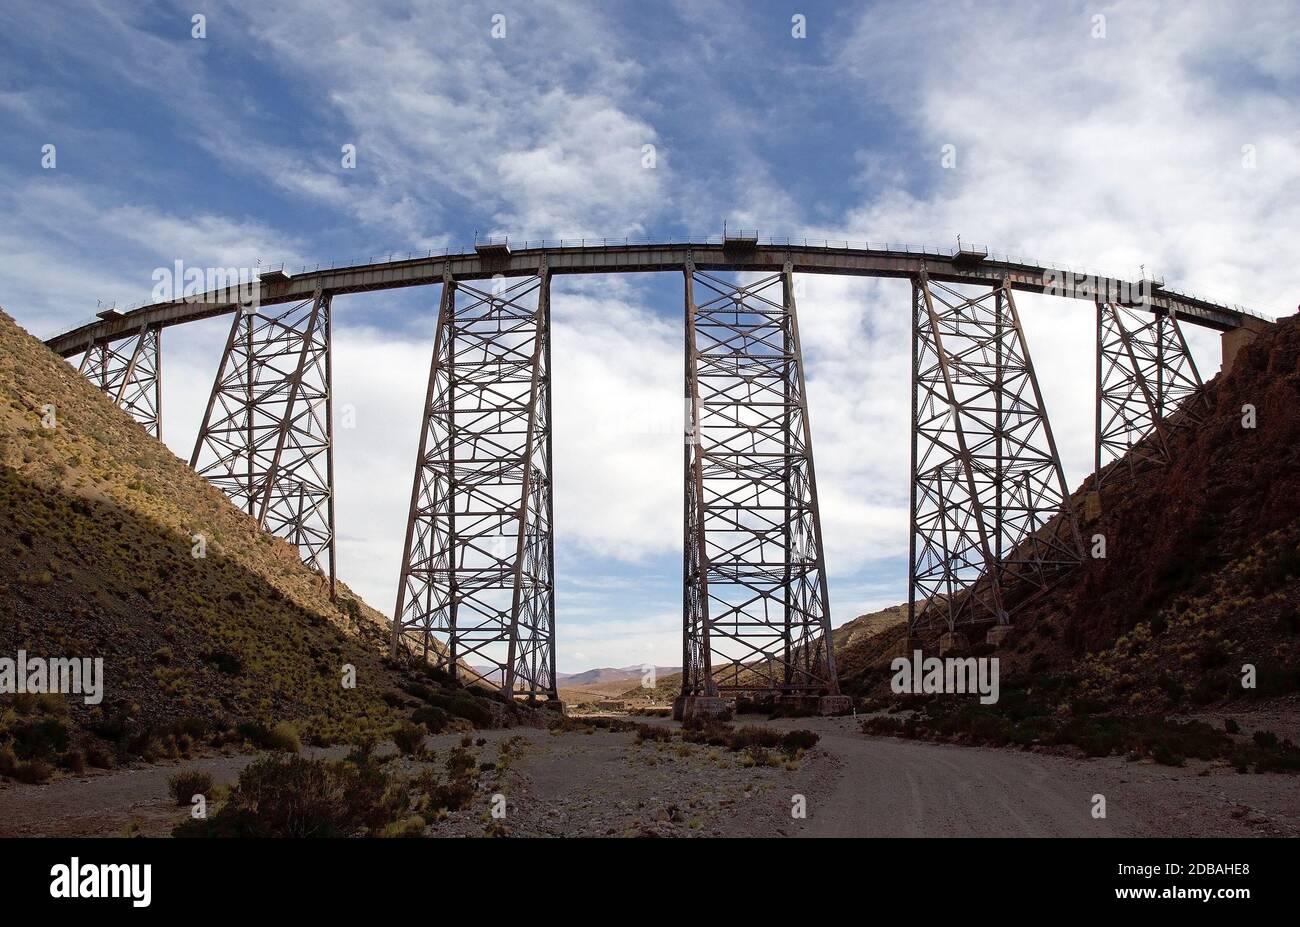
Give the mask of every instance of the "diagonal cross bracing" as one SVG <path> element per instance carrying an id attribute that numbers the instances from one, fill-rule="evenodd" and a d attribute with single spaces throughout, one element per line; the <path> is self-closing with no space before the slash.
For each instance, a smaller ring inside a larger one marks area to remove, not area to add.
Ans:
<path id="1" fill-rule="evenodd" d="M 826 576 L 791 266 L 743 285 L 730 282 L 689 265 L 685 273 L 687 430 L 685 455 L 684 608 L 684 695 L 712 695 L 729 691 L 774 691 L 792 694 L 834 694 L 838 692 L 832 651 Z"/>
<path id="2" fill-rule="evenodd" d="M 909 628 L 913 631 L 982 623 L 1008 624 L 1016 607 L 1029 596 L 1050 586 L 1061 572 L 1082 560 L 1081 536 L 1068 498 L 1058 455 L 1010 288 L 1005 285 L 968 296 L 921 274 L 913 285 L 913 379 L 912 518 L 909 595 Z"/>
<path id="3" fill-rule="evenodd" d="M 498 277 L 486 290 L 444 279 L 393 629 L 393 651 L 410 644 L 451 674 L 486 683 L 512 696 L 557 698 L 554 662 L 554 575 L 552 535 L 549 345 L 549 274 L 542 273 L 510 282 Z"/>
<path id="4" fill-rule="evenodd" d="M 155 438 L 161 438 L 162 416 L 162 376 L 161 327 L 145 326 L 129 338 L 119 341 L 101 341 L 91 345 L 82 358 L 79 371 L 110 397 L 121 408 L 127 412 Z"/>
<path id="5" fill-rule="evenodd" d="M 258 526 L 293 543 L 308 566 L 329 578 L 333 595 L 335 564 L 332 431 L 330 295 L 318 293 L 310 300 L 269 310 L 245 306 L 235 315 L 190 465 L 257 521 Z"/>
<path id="6" fill-rule="evenodd" d="M 1097 302 L 1097 353 L 1095 479 L 1097 489 L 1131 476 L 1151 465 L 1162 465 L 1170 461 L 1168 430 L 1199 421 L 1207 407 L 1200 377 L 1183 336 L 1176 313 L 1157 312 L 1149 317 L 1119 303 Z"/>

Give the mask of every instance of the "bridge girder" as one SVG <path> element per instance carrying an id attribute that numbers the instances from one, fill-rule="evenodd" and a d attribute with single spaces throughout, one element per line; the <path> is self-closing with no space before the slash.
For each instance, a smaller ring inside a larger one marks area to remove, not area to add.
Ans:
<path id="1" fill-rule="evenodd" d="M 639 243 L 595 240 L 579 243 L 567 242 L 511 251 L 502 257 L 475 253 L 392 256 L 390 260 L 340 266 L 315 266 L 279 279 L 268 276 L 260 280 L 259 301 L 263 307 L 309 299 L 317 289 L 332 295 L 438 284 L 447 275 L 461 282 L 536 274 L 544 260 L 550 274 L 683 272 L 688 258 L 701 270 L 774 273 L 790 261 L 795 272 L 912 279 L 924 268 L 932 281 L 994 286 L 1006 278 L 1012 289 L 1093 301 L 1101 295 L 1137 291 L 1140 284 L 1115 278 L 1086 276 L 1079 280 L 1065 270 L 1015 259 L 990 257 L 973 263 L 939 249 L 908 250 L 888 246 L 853 247 L 848 243 L 765 240 L 742 252 L 727 248 L 725 242 Z M 49 339 L 46 344 L 64 358 L 81 352 L 89 340 L 124 339 L 143 324 L 167 326 L 234 312 L 238 305 L 225 290 L 143 306 L 114 318 L 97 320 Z M 1152 310 L 1176 310 L 1184 321 L 1219 331 L 1230 331 L 1257 319 L 1238 308 L 1162 288 L 1148 293 L 1147 303 Z"/>

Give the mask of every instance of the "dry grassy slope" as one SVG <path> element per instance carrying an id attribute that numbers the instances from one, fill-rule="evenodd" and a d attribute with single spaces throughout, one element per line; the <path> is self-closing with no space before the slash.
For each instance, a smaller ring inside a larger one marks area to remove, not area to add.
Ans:
<path id="1" fill-rule="evenodd" d="M 833 630 L 832 635 L 837 671 L 842 688 L 850 693 L 863 688 L 862 677 L 869 669 L 879 664 L 886 654 L 892 654 L 901 640 L 905 638 L 907 607 L 906 603 L 856 618 Z"/>
<path id="2" fill-rule="evenodd" d="M 380 697 L 402 685 L 405 672 L 382 662 L 385 619 L 342 586 L 337 607 L 320 579 L 304 567 L 290 544 L 256 531 L 254 522 L 52 353 L 0 311 L 0 653 L 12 656 L 20 647 L 35 655 L 103 656 L 107 683 L 102 713 L 129 719 L 132 726 L 164 724 L 189 717 L 298 722 L 304 733 L 334 737 L 393 721 L 398 716 Z M 358 687 L 346 691 L 340 684 L 342 665 L 356 666 Z M 190 551 L 195 533 L 207 537 L 207 558 L 197 560 Z M 75 698 L 74 719 L 82 725 L 97 718 Z M 58 427 L 42 428 L 42 408 L 54 405 Z"/>
<path id="3" fill-rule="evenodd" d="M 1096 514 L 1081 525 L 1086 539 L 1102 533 L 1107 539 L 1107 558 L 1087 561 L 1050 594 L 1029 606 L 1002 655 L 1005 679 L 1077 673 L 1075 693 L 1124 709 L 1155 712 L 1242 696 L 1237 679 L 1242 663 L 1255 663 L 1262 677 L 1257 695 L 1291 696 L 1300 681 L 1300 380 L 1300 317 L 1291 317 L 1244 349 L 1231 371 L 1206 384 L 1210 408 L 1201 424 L 1172 433 L 1171 448 L 1177 463 L 1107 489 Z M 895 625 L 840 659 L 840 673 L 850 691 L 886 694 L 887 664 L 905 639 L 905 629 Z M 1257 409 L 1258 427 L 1242 428 L 1242 406 L 1249 403 Z M 1092 487 L 1091 476 L 1074 496 L 1079 509 Z"/>

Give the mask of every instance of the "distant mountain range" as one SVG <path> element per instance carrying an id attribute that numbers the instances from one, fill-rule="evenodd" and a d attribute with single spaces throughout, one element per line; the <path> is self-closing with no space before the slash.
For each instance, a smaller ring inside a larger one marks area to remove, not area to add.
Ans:
<path id="1" fill-rule="evenodd" d="M 639 680 L 649 669 L 648 665 L 638 664 L 619 668 L 602 667 L 572 674 L 557 673 L 557 686 L 569 688 L 613 682 L 621 682 Z M 655 666 L 654 670 L 656 678 L 681 672 L 681 667 Z"/>
<path id="2" fill-rule="evenodd" d="M 577 688 L 612 683 L 639 682 L 648 667 L 640 664 L 623 667 L 603 667 L 590 669 L 579 673 L 556 673 L 556 683 L 558 688 Z M 495 667 L 485 666 L 476 666 L 472 668 L 490 682 L 499 682 L 499 672 Z M 681 667 L 665 666 L 655 666 L 656 679 L 681 672 Z"/>

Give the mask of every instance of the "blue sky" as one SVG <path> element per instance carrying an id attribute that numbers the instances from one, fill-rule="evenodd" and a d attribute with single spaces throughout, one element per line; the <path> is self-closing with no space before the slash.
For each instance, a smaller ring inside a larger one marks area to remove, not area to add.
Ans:
<path id="1" fill-rule="evenodd" d="M 999 251 L 1135 277 L 1141 264 L 1184 288 L 1280 315 L 1298 302 L 1291 278 L 1300 188 L 1300 16 L 1290 3 L 1225 4 L 977 3 L 269 3 L 8 3 L 0 8 L 0 305 L 42 337 L 94 314 L 97 299 L 127 305 L 149 297 L 152 270 L 179 259 L 196 266 L 300 264 L 461 245 L 480 235 L 673 238 L 720 233 L 723 221 L 777 235 L 950 245 L 958 234 Z M 559 669 L 677 660 L 680 649 L 680 283 L 649 277 L 557 279 L 554 348 Z M 906 596 L 907 290 L 899 282 L 805 279 L 800 301 L 835 624 Z M 357 427 L 339 433 L 337 464 L 341 575 L 380 610 L 391 610 L 432 333 L 433 292 L 400 290 L 336 301 L 336 403 L 354 408 Z M 1071 483 L 1091 462 L 1091 310 L 1027 295 L 1020 306 Z M 219 320 L 166 332 L 166 441 L 188 457 L 228 323 Z M 1217 337 L 1196 331 L 1192 345 L 1207 376 L 1218 368 Z M 356 145 L 356 168 L 341 166 L 341 146 Z M 53 144 L 56 167 L 42 168 L 42 146 Z M 206 38 L 191 37 L 197 13 L 206 17 Z M 794 16 L 806 21 L 806 39 L 792 36 Z M 505 36 L 493 38 L 493 15 L 504 16 Z"/>

